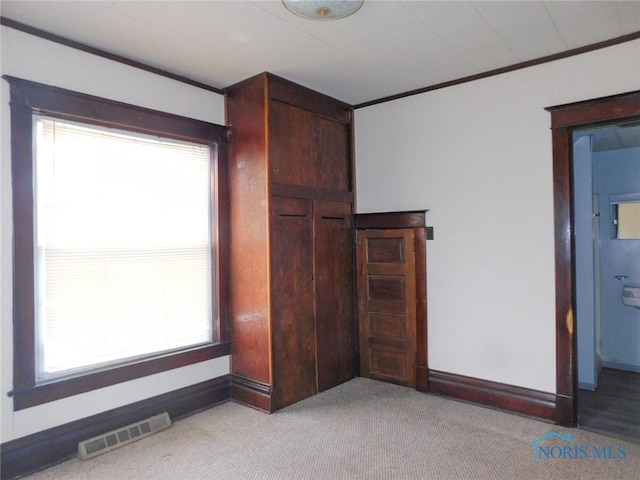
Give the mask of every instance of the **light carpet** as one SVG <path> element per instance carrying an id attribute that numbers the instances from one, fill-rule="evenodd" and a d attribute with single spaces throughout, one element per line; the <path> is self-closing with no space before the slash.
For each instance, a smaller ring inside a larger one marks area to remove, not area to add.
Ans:
<path id="1" fill-rule="evenodd" d="M 227 480 L 360 479 L 374 480 L 453 479 L 599 479 L 640 479 L 640 446 L 578 429 L 566 429 L 548 423 L 423 393 L 407 388 L 361 378 L 356 379 L 270 415 L 230 402 L 220 405 L 178 421 L 170 429 L 87 461 L 74 459 L 27 477 L 31 480 L 76 479 L 80 480 L 147 479 L 160 480 L 223 479 Z M 554 436 L 539 443 L 552 455 L 534 459 L 533 441 L 551 432 L 571 436 L 571 442 Z"/>

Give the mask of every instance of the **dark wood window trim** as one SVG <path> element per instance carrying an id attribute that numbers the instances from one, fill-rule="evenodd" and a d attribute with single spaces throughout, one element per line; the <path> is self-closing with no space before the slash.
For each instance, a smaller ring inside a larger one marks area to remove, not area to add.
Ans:
<path id="1" fill-rule="evenodd" d="M 7 394 L 13 397 L 15 411 L 122 382 L 230 354 L 228 323 L 227 260 L 228 240 L 227 137 L 227 127 L 66 90 L 12 77 L 4 76 L 11 86 L 11 136 L 14 252 L 13 267 L 13 325 L 14 337 L 13 360 L 13 390 Z M 218 321 L 214 322 L 214 334 L 218 343 L 181 351 L 93 373 L 36 386 L 35 375 L 34 296 L 32 142 L 32 118 L 35 113 L 53 117 L 210 145 L 214 154 L 212 179 L 218 187 L 212 191 L 218 206 L 217 239 L 217 273 L 219 286 L 216 295 L 219 305 Z"/>
<path id="2" fill-rule="evenodd" d="M 626 121 L 640 120 L 640 91 L 628 93 L 597 99 L 546 108 L 551 114 L 551 123 L 553 147 L 554 217 L 555 221 L 555 268 L 556 316 L 556 423 L 565 426 L 575 426 L 577 418 L 577 362 L 575 304 L 575 275 L 574 226 L 572 196 L 573 189 L 572 172 L 572 137 L 574 129 Z"/>

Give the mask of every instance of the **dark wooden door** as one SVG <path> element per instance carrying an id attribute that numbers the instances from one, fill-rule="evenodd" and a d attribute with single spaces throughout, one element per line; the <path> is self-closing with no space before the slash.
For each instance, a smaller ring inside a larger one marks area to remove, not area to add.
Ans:
<path id="1" fill-rule="evenodd" d="M 271 340 L 273 361 L 272 406 L 274 410 L 288 405 L 317 393 L 316 371 L 315 324 L 314 318 L 313 235 L 312 200 L 302 199 L 273 197 L 272 202 L 271 254 L 272 322 Z"/>
<path id="2" fill-rule="evenodd" d="M 415 263 L 415 233 L 413 229 L 367 229 L 357 231 L 357 279 L 360 345 L 360 364 L 361 376 L 413 387 L 416 386 L 416 290 Z"/>
<path id="3" fill-rule="evenodd" d="M 316 322 L 317 378 L 319 391 L 327 390 L 354 377 L 356 365 L 355 325 L 353 312 L 354 300 L 351 203 L 324 201 L 315 201 L 314 205 Z"/>

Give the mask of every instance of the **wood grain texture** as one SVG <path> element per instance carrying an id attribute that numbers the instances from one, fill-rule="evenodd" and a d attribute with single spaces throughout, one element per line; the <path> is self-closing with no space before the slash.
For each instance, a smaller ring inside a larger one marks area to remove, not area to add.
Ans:
<path id="1" fill-rule="evenodd" d="M 416 277 L 415 272 L 414 229 L 368 229 L 357 231 L 357 280 L 359 331 L 360 337 L 360 376 L 396 383 L 412 387 L 416 387 Z"/>
<path id="2" fill-rule="evenodd" d="M 415 261 L 416 283 L 416 386 L 417 390 L 424 392 L 428 391 L 428 360 L 427 356 L 428 340 L 428 317 L 427 304 L 428 300 L 427 275 L 427 259 L 426 244 L 427 228 L 419 227 L 414 228 L 415 238 Z"/>
<path id="3" fill-rule="evenodd" d="M 362 313 L 368 307 L 367 303 L 375 309 L 378 301 L 374 297 L 381 295 L 389 297 L 395 290 L 396 296 L 407 286 L 393 289 L 374 289 L 372 298 L 366 299 L 363 285 L 362 277 L 365 259 L 374 263 L 400 264 L 405 261 L 406 252 L 404 243 L 398 243 L 398 238 L 366 238 L 366 232 L 370 230 L 394 230 L 407 229 L 413 231 L 413 240 L 411 246 L 414 264 L 413 273 L 415 280 L 414 293 L 406 293 L 414 302 L 415 329 L 408 336 L 415 343 L 411 355 L 415 355 L 413 369 L 415 373 L 415 388 L 426 393 L 429 383 L 427 353 L 427 288 L 426 271 L 427 265 L 426 244 L 427 228 L 425 224 L 426 210 L 399 212 L 382 212 L 354 215 L 354 224 L 358 240 L 357 246 L 358 312 L 359 323 L 358 342 L 360 346 L 359 369 L 364 377 L 370 374 L 364 353 L 369 346 L 367 339 L 373 332 L 383 333 L 377 335 L 378 339 L 388 338 L 384 333 L 398 328 L 399 314 L 405 310 L 405 301 L 396 300 L 395 311 L 388 310 L 384 316 L 378 312 L 372 312 L 368 322 L 363 323 Z M 386 298 L 386 306 L 390 308 L 390 298 Z M 403 318 L 402 323 L 406 325 Z"/>
<path id="4" fill-rule="evenodd" d="M 274 197 L 272 201 L 271 224 L 271 259 L 272 318 L 273 408 L 278 409 L 317 393 L 314 296 L 314 268 L 312 200 Z"/>
<path id="5" fill-rule="evenodd" d="M 318 391 L 323 391 L 354 378 L 356 371 L 355 359 L 356 355 L 354 309 L 355 295 L 353 272 L 352 203 L 324 201 L 314 201 L 314 247 L 316 339 L 317 371 Z"/>
<path id="6" fill-rule="evenodd" d="M 271 398 L 271 388 L 269 384 L 264 384 L 232 373 L 231 378 L 231 396 L 234 401 L 251 407 L 264 412 L 268 413 L 273 412 Z"/>
<path id="7" fill-rule="evenodd" d="M 365 229 L 369 228 L 378 229 L 384 229 L 389 228 L 393 229 L 408 228 L 420 228 L 425 227 L 425 218 L 427 210 L 418 210 L 416 211 L 388 212 L 361 213 L 354 215 L 354 227 L 357 229 Z"/>
<path id="8" fill-rule="evenodd" d="M 265 72 L 228 88 L 227 102 L 231 129 L 230 142 L 231 252 L 231 294 L 233 353 L 232 372 L 252 382 L 270 386 L 269 392 L 259 392 L 245 384 L 234 388 L 234 397 L 257 408 L 274 411 L 353 377 L 355 349 L 352 298 L 353 294 L 351 216 L 353 200 L 351 162 L 351 110 L 341 103 Z"/>
<path id="9" fill-rule="evenodd" d="M 270 173 L 274 182 L 285 184 L 346 191 L 350 189 L 350 162 L 345 161 L 349 158 L 349 131 L 346 125 L 281 101 L 270 100 L 269 132 L 270 138 Z"/>
<path id="10" fill-rule="evenodd" d="M 268 179 L 265 124 L 267 112 L 266 97 L 266 86 L 260 80 L 245 84 L 241 89 L 228 91 L 227 113 L 230 130 L 229 163 L 230 228 L 231 232 L 229 265 L 230 271 L 230 282 L 232 353 L 232 372 L 236 374 L 264 384 L 271 384 L 270 303 L 269 280 Z"/>

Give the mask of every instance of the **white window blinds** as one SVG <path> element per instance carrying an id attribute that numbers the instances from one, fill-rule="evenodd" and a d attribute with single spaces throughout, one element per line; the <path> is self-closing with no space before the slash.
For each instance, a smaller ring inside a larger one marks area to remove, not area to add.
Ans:
<path id="1" fill-rule="evenodd" d="M 211 152 L 208 146 L 156 138 L 42 117 L 35 117 L 36 164 L 34 168 L 35 221 L 37 376 L 39 381 L 160 353 L 212 342 L 212 319 L 215 301 L 212 282 L 212 214 L 216 209 L 211 204 Z"/>

